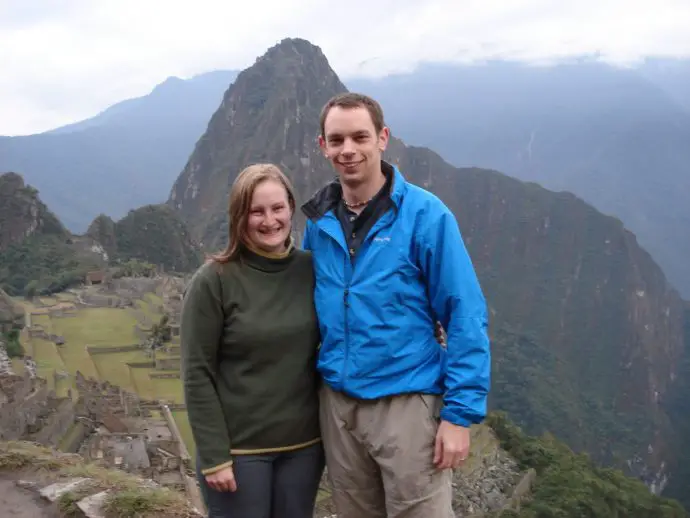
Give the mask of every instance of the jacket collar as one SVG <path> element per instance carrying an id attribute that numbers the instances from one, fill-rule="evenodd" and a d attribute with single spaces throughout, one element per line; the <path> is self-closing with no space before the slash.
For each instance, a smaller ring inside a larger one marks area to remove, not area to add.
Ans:
<path id="1" fill-rule="evenodd" d="M 336 178 L 318 191 L 305 203 L 301 207 L 302 212 L 310 219 L 315 221 L 324 216 L 328 211 L 332 210 L 342 197 L 342 186 L 338 178 Z M 405 179 L 398 167 L 382 160 L 381 167 L 385 175 L 393 175 L 391 189 L 389 196 L 397 211 L 402 201 L 407 188 L 407 184 Z"/>

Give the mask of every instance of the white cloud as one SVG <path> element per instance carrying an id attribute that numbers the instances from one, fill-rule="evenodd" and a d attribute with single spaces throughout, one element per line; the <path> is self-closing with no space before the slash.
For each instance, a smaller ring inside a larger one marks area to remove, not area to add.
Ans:
<path id="1" fill-rule="evenodd" d="M 0 134 L 24 134 L 40 131 L 88 117 L 121 99 L 145 94 L 169 75 L 184 77 L 215 69 L 246 68 L 269 47 L 285 37 L 302 37 L 320 46 L 339 76 L 374 75 L 413 68 L 419 61 L 471 61 L 495 57 L 539 61 L 585 54 L 598 54 L 610 61 L 626 63 L 645 55 L 690 56 L 690 3 L 686 0 L 582 0 L 573 3 L 554 0 L 353 0 L 347 3 L 331 3 L 320 0 L 266 0 L 254 2 L 235 1 L 89 0 L 0 0 Z"/>

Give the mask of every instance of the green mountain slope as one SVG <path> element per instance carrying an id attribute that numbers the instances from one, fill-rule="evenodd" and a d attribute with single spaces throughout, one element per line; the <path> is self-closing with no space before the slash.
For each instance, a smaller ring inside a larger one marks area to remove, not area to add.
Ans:
<path id="1" fill-rule="evenodd" d="M 38 197 L 38 190 L 24 184 L 23 178 L 14 172 L 0 175 L 0 272 L 0 286 L 11 295 L 33 293 L 53 293 L 83 282 L 87 272 L 133 260 L 144 261 L 172 271 L 192 271 L 200 264 L 201 256 L 198 248 L 191 239 L 186 228 L 174 211 L 165 205 L 147 206 L 129 212 L 127 216 L 116 222 L 103 215 L 96 218 L 85 235 L 72 235 Z"/>

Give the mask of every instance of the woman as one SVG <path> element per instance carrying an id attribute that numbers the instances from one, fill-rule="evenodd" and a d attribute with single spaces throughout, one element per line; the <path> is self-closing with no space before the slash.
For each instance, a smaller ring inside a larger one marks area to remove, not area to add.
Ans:
<path id="1" fill-rule="evenodd" d="M 232 186 L 229 205 L 229 242 L 224 252 L 213 257 L 196 272 L 186 289 L 181 316 L 181 338 L 185 395 L 189 419 L 197 449 L 197 474 L 211 517 L 274 518 L 311 518 L 324 463 L 318 420 L 317 376 L 315 367 L 319 335 L 313 300 L 313 273 L 310 254 L 294 247 L 291 237 L 292 218 L 295 210 L 295 196 L 289 180 L 275 165 L 258 163 L 243 170 Z"/>

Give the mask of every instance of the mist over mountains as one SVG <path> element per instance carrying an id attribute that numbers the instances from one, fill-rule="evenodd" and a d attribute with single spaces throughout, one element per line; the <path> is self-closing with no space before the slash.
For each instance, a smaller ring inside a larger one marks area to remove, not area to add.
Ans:
<path id="1" fill-rule="evenodd" d="M 83 233 L 98 214 L 104 213 L 115 219 L 123 218 L 129 210 L 145 204 L 154 204 L 165 201 L 171 182 L 184 165 L 195 142 L 204 131 L 208 120 L 220 101 L 223 91 L 237 74 L 231 71 L 220 71 L 201 75 L 187 80 L 169 78 L 155 88 L 147 96 L 126 100 L 112 106 L 92 118 L 37 135 L 13 137 L 0 137 L 0 172 L 17 171 L 23 174 L 27 182 L 40 191 L 41 197 L 72 232 Z"/>

